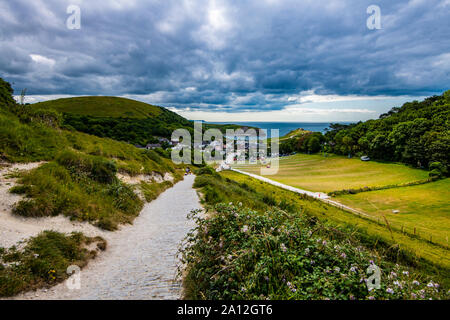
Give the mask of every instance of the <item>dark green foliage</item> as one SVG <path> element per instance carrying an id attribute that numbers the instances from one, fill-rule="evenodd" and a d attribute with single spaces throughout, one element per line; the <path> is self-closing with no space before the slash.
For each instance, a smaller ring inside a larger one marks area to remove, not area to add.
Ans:
<path id="1" fill-rule="evenodd" d="M 15 100 L 13 98 L 13 90 L 10 84 L 2 79 L 1 77 L 0 79 L 0 108 L 7 108 L 16 104 Z"/>
<path id="2" fill-rule="evenodd" d="M 187 264 L 187 270 L 184 281 L 186 298 L 191 299 L 224 300 L 245 299 L 332 299 L 422 299 L 435 298 L 448 299 L 445 289 L 438 290 L 427 286 L 427 279 L 403 266 L 393 264 L 386 258 L 364 247 L 349 235 L 323 224 L 316 219 L 310 219 L 307 215 L 289 214 L 276 208 L 266 211 L 256 211 L 237 205 L 217 204 L 214 208 L 215 213 L 206 218 L 195 211 L 192 216 L 196 222 L 196 228 L 187 237 L 187 245 L 183 251 L 183 262 Z M 369 292 L 364 281 L 368 276 L 366 270 L 373 262 L 384 272 L 380 289 Z M 419 278 L 420 285 L 412 283 Z"/>
<path id="3" fill-rule="evenodd" d="M 93 179 L 101 183 L 105 183 L 109 184 L 116 181 L 117 166 L 113 161 L 104 159 L 99 157 L 89 156 L 70 151 L 65 151 L 57 155 L 56 161 L 60 164 L 67 168 L 74 176 L 79 178 L 84 176 L 88 176 Z"/>
<path id="4" fill-rule="evenodd" d="M 21 216 L 34 217 L 65 215 L 77 220 L 87 221 L 110 230 L 115 230 L 120 223 L 131 223 L 141 210 L 143 203 L 128 185 L 122 183 L 114 176 L 115 168 L 111 162 L 100 159 L 94 156 L 85 155 L 70 151 L 66 151 L 59 154 L 56 162 L 47 163 L 36 169 L 26 173 L 18 180 L 21 185 L 20 192 L 24 192 L 30 198 L 19 201 L 13 209 L 13 213 Z"/>
<path id="5" fill-rule="evenodd" d="M 191 213 L 197 227 L 186 237 L 186 247 L 182 249 L 183 261 L 187 266 L 184 275 L 185 298 L 190 299 L 374 299 L 448 299 L 447 289 L 441 285 L 437 288 L 426 274 L 411 268 L 416 260 L 399 247 L 351 227 L 339 227 L 325 220 L 319 219 L 309 210 L 327 210 L 326 206 L 321 204 L 314 205 L 311 200 L 282 199 L 277 204 L 273 188 L 262 188 L 258 191 L 249 192 L 248 183 L 238 183 L 231 179 L 218 179 L 215 175 L 204 174 L 196 177 L 195 186 L 200 188 L 206 208 L 214 212 L 206 216 L 197 212 Z M 373 262 L 382 269 L 381 289 L 370 292 L 366 288 L 367 268 Z M 261 181 L 248 180 L 256 187 Z"/>
<path id="6" fill-rule="evenodd" d="M 84 115 L 78 115 L 70 113 L 64 113 L 64 125 L 69 126 L 79 131 L 94 135 L 101 137 L 108 137 L 120 141 L 124 141 L 132 144 L 145 146 L 149 143 L 158 143 L 156 136 L 170 138 L 173 131 L 179 128 L 185 128 L 189 130 L 193 130 L 193 126 L 191 122 L 176 114 L 164 108 L 161 108 L 161 113 L 152 117 L 142 118 L 144 119 L 122 117 L 118 118 L 112 117 L 99 117 Z"/>
<path id="7" fill-rule="evenodd" d="M 288 154 L 294 152 L 312 153 L 316 153 L 320 151 L 325 140 L 324 136 L 319 132 L 306 132 L 301 135 L 296 137 L 280 141 L 280 154 Z"/>
<path id="8" fill-rule="evenodd" d="M 416 101 L 406 103 L 400 108 L 394 108 L 386 114 L 381 115 L 379 120 L 371 120 L 350 125 L 344 125 L 336 124 L 331 126 L 331 130 L 326 133 L 327 151 L 338 154 L 367 155 L 374 159 L 390 161 L 398 161 L 418 167 L 423 167 L 431 169 L 430 164 L 434 162 L 440 162 L 443 167 L 442 173 L 447 175 L 450 161 L 450 91 L 446 91 L 443 95 L 430 97 L 420 102 Z"/>
<path id="9" fill-rule="evenodd" d="M 448 174 L 447 169 L 441 162 L 432 162 L 429 167 L 431 171 L 430 173 L 430 177 L 440 177 L 444 176 Z"/>
<path id="10" fill-rule="evenodd" d="M 115 183 L 107 186 L 105 190 L 105 194 L 113 198 L 114 207 L 120 210 L 126 214 L 128 213 L 133 215 L 137 212 L 139 212 L 142 207 L 138 197 L 130 186 L 123 183 L 119 181 Z"/>
<path id="11" fill-rule="evenodd" d="M 201 168 L 200 168 L 195 172 L 197 176 L 198 175 L 217 175 L 216 171 L 211 167 L 210 166 L 206 166 Z"/>

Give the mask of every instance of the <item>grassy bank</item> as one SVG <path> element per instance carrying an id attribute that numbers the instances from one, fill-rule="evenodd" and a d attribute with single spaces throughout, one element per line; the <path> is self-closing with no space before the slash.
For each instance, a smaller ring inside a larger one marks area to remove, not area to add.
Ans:
<path id="1" fill-rule="evenodd" d="M 77 220 L 88 221 L 106 230 L 115 230 L 119 224 L 132 222 L 143 206 L 143 202 L 135 193 L 140 187 L 127 185 L 116 178 L 118 172 L 132 176 L 155 173 L 162 175 L 169 173 L 174 177 L 174 183 L 182 178 L 182 166 L 175 165 L 168 159 L 154 151 L 138 149 L 131 145 L 109 139 L 96 137 L 78 132 L 63 130 L 27 116 L 28 106 L 15 106 L 23 111 L 21 119 L 7 109 L 0 109 L 0 155 L 3 160 L 9 162 L 49 161 L 39 168 L 22 174 L 18 181 L 19 185 L 12 189 L 11 192 L 23 194 L 27 197 L 15 206 L 14 213 L 21 216 L 30 217 L 65 215 Z M 165 188 L 158 186 L 150 188 L 146 186 L 145 199 L 149 201 L 157 197 Z"/>
<path id="2" fill-rule="evenodd" d="M 152 201 L 162 192 L 183 178 L 183 165 L 178 166 L 172 163 L 166 152 L 138 149 L 130 144 L 106 138 L 102 138 L 68 129 L 62 125 L 62 115 L 52 109 L 38 108 L 27 105 L 18 105 L 12 98 L 13 89 L 0 78 L 0 167 L 11 163 L 46 162 L 39 167 L 30 171 L 11 174 L 18 180 L 10 192 L 23 195 L 23 199 L 14 205 L 13 214 L 23 217 L 38 217 L 62 215 L 78 221 L 86 221 L 102 229 L 115 230 L 120 224 L 131 223 L 141 210 L 145 201 Z M 98 238 L 88 238 L 81 234 L 66 235 L 50 231 L 47 231 L 15 247 L 0 249 L 0 296 L 11 296 L 19 292 L 56 284 L 67 277 L 66 270 L 69 265 L 75 264 L 81 267 L 100 250 L 105 249 L 105 242 Z M 149 109 L 147 104 L 131 103 L 130 110 L 134 110 L 138 117 L 152 116 L 155 110 Z M 144 183 L 130 185 L 118 179 L 119 172 L 125 178 L 142 176 L 147 178 Z M 95 101 L 86 101 L 82 99 L 76 105 L 77 110 L 84 110 L 83 101 L 90 108 L 95 108 Z M 147 177 L 162 177 L 169 175 L 173 178 L 172 182 L 166 181 L 160 183 Z M 112 98 L 105 99 L 100 112 L 104 112 Z M 126 99 L 119 99 L 119 103 L 128 103 Z M 99 249 L 90 249 L 97 244 Z"/>
<path id="3" fill-rule="evenodd" d="M 401 229 L 387 227 L 383 219 L 380 219 L 380 223 L 373 219 L 370 220 L 325 204 L 319 201 L 308 198 L 235 172 L 228 171 L 221 174 L 222 176 L 240 184 L 247 186 L 257 193 L 265 195 L 264 203 L 276 203 L 283 208 L 291 207 L 307 211 L 322 221 L 327 221 L 337 227 L 347 229 L 351 232 L 357 234 L 359 238 L 366 238 L 368 243 L 372 244 L 381 243 L 397 246 L 408 254 L 408 263 L 417 266 L 421 265 L 425 269 L 441 277 L 450 284 L 450 255 L 449 250 L 444 247 L 433 244 L 416 236 L 416 237 L 401 232 Z M 245 199 L 240 200 L 245 202 Z"/>
<path id="4" fill-rule="evenodd" d="M 351 195 L 344 195 L 336 197 L 339 202 L 380 218 L 386 217 L 391 224 L 409 233 L 418 235 L 429 241 L 432 236 L 432 241 L 448 247 L 448 237 L 450 234 L 450 222 L 449 218 L 450 212 L 449 202 L 450 196 L 450 180 L 449 178 L 438 181 L 422 185 L 367 192 Z M 398 213 L 394 213 L 393 210 L 398 210 Z"/>
<path id="5" fill-rule="evenodd" d="M 185 283 L 187 298 L 202 299 L 222 299 L 239 298 L 258 299 L 264 298 L 277 299 L 378 299 L 395 298 L 404 299 L 427 298 L 430 293 L 435 298 L 444 298 L 448 282 L 448 269 L 428 263 L 401 245 L 394 245 L 385 234 L 373 234 L 366 228 L 372 228 L 370 221 L 351 222 L 334 220 L 333 215 L 341 216 L 346 215 L 338 209 L 233 172 L 227 172 L 220 175 L 204 174 L 198 176 L 195 185 L 204 197 L 204 203 L 210 211 L 207 220 L 197 216 L 198 229 L 188 237 L 188 246 L 183 256 L 188 265 Z M 380 290 L 368 292 L 364 282 L 367 277 L 366 270 L 372 261 L 382 269 L 382 286 Z M 432 279 L 444 287 L 426 287 Z"/>
<path id="6" fill-rule="evenodd" d="M 22 248 L 12 247 L 8 249 L 0 248 L 0 297 L 12 296 L 23 291 L 52 286 L 68 278 L 67 268 L 72 265 L 76 265 L 81 268 L 85 266 L 91 258 L 95 258 L 99 251 L 105 250 L 106 246 L 106 242 L 100 238 L 92 238 L 86 237 L 79 233 L 74 233 L 68 236 L 56 232 L 46 231 L 37 236 L 29 239 Z"/>
<path id="7" fill-rule="evenodd" d="M 321 155 L 313 155 L 300 154 L 280 159 L 280 169 L 278 173 L 268 178 L 293 186 L 315 191 L 321 190 L 325 191 L 342 189 L 349 192 L 331 192 L 334 200 L 370 215 L 375 221 L 386 225 L 386 218 L 391 228 L 419 237 L 424 240 L 433 242 L 444 247 L 448 247 L 449 226 L 450 221 L 448 216 L 449 198 L 449 186 L 448 179 L 432 181 L 427 178 L 428 172 L 408 167 L 400 164 L 369 162 L 332 155 L 326 158 Z M 413 245 L 415 251 L 421 251 L 420 256 L 433 254 L 428 247 L 418 243 Z M 244 171 L 259 174 L 259 166 L 244 166 Z M 355 222 L 355 219 L 344 217 L 335 219 Z M 439 261 L 447 258 L 436 255 Z M 430 260 L 437 261 L 431 255 Z"/>

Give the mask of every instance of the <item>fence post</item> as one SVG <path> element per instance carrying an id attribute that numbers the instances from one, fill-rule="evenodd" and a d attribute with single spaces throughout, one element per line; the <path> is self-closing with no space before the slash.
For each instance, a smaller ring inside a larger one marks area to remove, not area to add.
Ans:
<path id="1" fill-rule="evenodd" d="M 416 235 L 416 227 L 414 227 L 414 235 Z"/>

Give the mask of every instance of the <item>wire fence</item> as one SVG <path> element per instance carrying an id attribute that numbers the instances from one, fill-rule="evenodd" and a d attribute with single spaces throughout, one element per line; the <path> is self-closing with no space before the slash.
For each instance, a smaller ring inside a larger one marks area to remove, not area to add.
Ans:
<path id="1" fill-rule="evenodd" d="M 430 233 L 429 231 L 421 227 L 417 226 L 412 227 L 403 225 L 396 222 L 389 222 L 386 218 L 369 214 L 342 204 L 336 201 L 325 198 L 325 194 L 307 191 L 277 182 L 268 178 L 253 174 L 233 168 L 231 170 L 254 178 L 290 191 L 308 196 L 336 207 L 344 211 L 349 212 L 358 216 L 372 221 L 391 230 L 407 235 L 411 237 L 426 241 L 432 244 L 437 245 L 446 249 L 449 249 L 448 235 L 444 236 Z"/>
<path id="2" fill-rule="evenodd" d="M 431 233 L 425 229 L 421 227 L 417 226 L 412 227 L 410 226 L 406 226 L 397 222 L 388 221 L 387 218 L 378 216 L 371 215 L 356 209 L 347 206 L 335 201 L 327 199 L 317 199 L 329 204 L 340 209 L 354 214 L 377 223 L 378 224 L 394 231 L 416 238 L 427 241 L 427 242 L 449 249 L 449 242 L 448 235 L 444 236 Z"/>

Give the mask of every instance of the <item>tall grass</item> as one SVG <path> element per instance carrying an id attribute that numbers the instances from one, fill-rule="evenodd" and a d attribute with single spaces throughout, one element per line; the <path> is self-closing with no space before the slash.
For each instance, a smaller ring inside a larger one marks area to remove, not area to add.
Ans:
<path id="1" fill-rule="evenodd" d="M 197 176 L 195 185 L 203 196 L 203 201 L 209 212 L 206 218 L 194 212 L 193 216 L 198 226 L 187 238 L 187 246 L 183 253 L 183 258 L 187 266 L 185 277 L 186 298 L 199 299 L 400 299 L 446 298 L 447 283 L 441 283 L 442 278 L 417 264 L 411 253 L 369 233 L 365 233 L 354 226 L 340 225 L 318 216 L 326 216 L 328 211 L 339 210 L 302 196 L 287 196 L 280 189 L 249 178 L 238 181 L 224 177 L 233 177 L 233 173 L 227 173 L 222 176 L 211 172 Z M 369 293 L 365 285 L 367 278 L 366 270 L 372 261 L 382 269 L 382 288 Z"/>
<path id="2" fill-rule="evenodd" d="M 86 237 L 79 233 L 74 233 L 68 236 L 57 232 L 49 231 L 45 231 L 35 237 L 28 239 L 23 249 L 19 249 L 15 246 L 8 249 L 0 248 L 0 297 L 11 296 L 27 290 L 36 289 L 41 287 L 54 285 L 64 280 L 68 277 L 66 271 L 69 265 L 77 265 L 81 268 L 85 266 L 89 259 L 95 258 L 98 252 L 106 248 L 106 241 L 99 237 L 93 238 Z M 92 247 L 92 243 L 96 244 L 96 248 L 92 250 L 87 249 L 88 244 Z"/>

